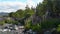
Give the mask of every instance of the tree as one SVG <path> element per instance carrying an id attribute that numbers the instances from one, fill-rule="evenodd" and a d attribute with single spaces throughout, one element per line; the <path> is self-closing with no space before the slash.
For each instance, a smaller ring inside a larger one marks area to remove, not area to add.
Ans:
<path id="1" fill-rule="evenodd" d="M 34 10 L 29 8 L 27 4 L 25 11 L 25 14 L 30 14 L 30 16 L 34 14 L 35 13 Z"/>
<path id="2" fill-rule="evenodd" d="M 44 0 L 43 3 L 39 3 L 36 8 L 36 13 L 40 16 L 44 15 L 47 9 L 47 0 L 46 1 Z"/>
<path id="3" fill-rule="evenodd" d="M 9 17 L 13 17 L 13 12 L 11 12 L 10 14 L 9 12 Z"/>
<path id="4" fill-rule="evenodd" d="M 59 0 L 43 0 L 43 2 L 38 4 L 36 8 L 36 14 L 44 19 L 44 21 L 42 21 L 43 23 L 42 23 L 42 28 L 53 28 L 53 27 L 57 27 L 58 24 L 60 24 L 60 23 L 59 23 L 60 21 L 59 21 L 60 19 L 58 17 L 60 17 L 59 15 L 60 15 L 60 1 Z M 49 16 L 50 18 L 46 18 L 45 20 L 43 17 L 46 16 L 46 13 L 48 12 L 47 16 Z M 42 16 L 43 16 L 43 17 Z M 53 18 L 54 17 L 54 18 Z"/>

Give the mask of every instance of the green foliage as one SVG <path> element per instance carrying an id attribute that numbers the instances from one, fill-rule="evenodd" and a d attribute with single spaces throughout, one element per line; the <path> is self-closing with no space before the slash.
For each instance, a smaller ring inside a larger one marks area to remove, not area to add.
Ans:
<path id="1" fill-rule="evenodd" d="M 33 25 L 31 21 L 32 20 L 28 20 L 25 25 L 25 29 L 28 29 L 26 30 L 33 29 L 31 30 L 36 31 L 40 32 L 41 30 L 41 25 L 39 24 Z"/>
<path id="2" fill-rule="evenodd" d="M 30 29 L 32 25 L 32 24 L 31 20 L 27 20 L 25 24 L 25 29 Z"/>
<path id="3" fill-rule="evenodd" d="M 14 17 L 14 18 L 23 18 L 23 20 L 21 20 L 21 22 L 24 22 L 24 20 L 26 20 L 25 22 L 27 23 L 25 23 L 25 27 L 26 29 L 31 29 L 35 31 L 40 31 L 42 27 L 42 29 L 54 28 L 54 27 L 57 27 L 58 24 L 60 24 L 60 21 L 59 21 L 60 19 L 59 18 L 51 18 L 51 19 L 47 19 L 43 21 L 43 19 L 41 20 L 42 22 L 40 23 L 40 25 L 39 24 L 33 25 L 31 19 L 28 19 L 29 17 L 32 16 L 33 14 L 35 14 L 35 11 L 32 9 L 29 8 L 27 5 L 25 10 L 22 10 L 21 9 L 16 11 L 16 12 L 13 13 L 13 12 L 9 14 L 10 17 Z M 36 8 L 36 15 L 41 16 L 42 18 L 44 17 L 42 17 L 44 15 L 46 14 L 46 12 L 48 11 L 50 15 L 50 17 L 56 17 L 56 16 L 60 16 L 60 1 L 59 0 L 44 0 L 43 2 L 38 4 Z M 13 23 L 15 24 L 18 23 L 18 21 L 14 21 L 14 20 L 7 20 L 8 23 Z M 60 31 L 60 26 L 57 28 L 57 31 Z M 27 20 L 26 19 L 27 19 Z"/>
<path id="4" fill-rule="evenodd" d="M 28 18 L 34 14 L 34 10 L 29 8 L 27 5 L 25 10 L 22 10 L 20 9 L 13 13 L 13 12 L 8 15 L 14 18 L 23 18 L 19 21 L 22 22 L 23 21 L 24 23 L 24 20 Z"/>
<path id="5" fill-rule="evenodd" d="M 44 15 L 47 9 L 47 1 L 42 2 L 44 3 L 39 3 L 36 8 L 37 10 L 37 14 L 40 16 Z"/>
<path id="6" fill-rule="evenodd" d="M 46 20 L 42 22 L 42 28 L 47 28 L 45 29 L 49 28 L 53 28 L 57 27 L 58 24 L 60 24 L 60 20 L 59 22 L 60 19 L 56 18 L 51 18 L 53 19 Z"/>
<path id="7" fill-rule="evenodd" d="M 14 14 L 12 11 L 10 14 L 9 12 L 9 17 L 13 17 L 13 13 Z"/>
<path id="8" fill-rule="evenodd" d="M 14 24 L 18 24 L 18 21 L 16 21 L 10 18 L 11 19 L 7 19 L 6 18 L 5 23 Z"/>
<path id="9" fill-rule="evenodd" d="M 26 14 L 34 15 L 32 14 L 34 14 L 34 10 L 29 8 L 30 7 L 26 6 L 25 13 Z"/>
<path id="10" fill-rule="evenodd" d="M 59 33 L 60 31 L 60 25 L 58 25 L 57 30 Z"/>
<path id="11" fill-rule="evenodd" d="M 6 24 L 5 23 L 5 21 L 3 19 L 1 22 L 0 20 L 0 25 Z"/>
<path id="12" fill-rule="evenodd" d="M 24 11 L 20 9 L 20 10 L 15 11 L 17 12 L 11 13 L 10 12 L 11 17 L 19 18 L 23 18 L 24 16 Z"/>
<path id="13" fill-rule="evenodd" d="M 32 25 L 31 28 L 33 31 L 37 31 L 40 32 L 41 30 L 41 25 L 39 24 L 35 24 L 37 25 Z"/>
<path id="14" fill-rule="evenodd" d="M 60 14 L 60 1 L 58 0 L 44 0 L 43 2 L 38 4 L 36 8 L 37 10 L 37 14 L 40 16 L 46 15 L 44 14 L 48 11 L 52 13 L 49 14 L 53 15 L 53 14 L 57 16 L 58 15 Z"/>
<path id="15" fill-rule="evenodd" d="M 21 10 L 21 9 L 16 11 L 16 12 L 13 13 L 12 11 L 9 15 L 12 17 L 19 18 L 23 18 L 27 16 L 25 15 L 29 15 L 30 16 L 34 14 L 34 13 L 33 9 L 31 9 L 27 6 L 25 10 Z"/>

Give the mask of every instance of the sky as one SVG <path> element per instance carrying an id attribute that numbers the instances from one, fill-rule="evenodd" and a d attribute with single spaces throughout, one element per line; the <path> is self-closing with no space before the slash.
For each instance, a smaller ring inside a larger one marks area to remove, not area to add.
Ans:
<path id="1" fill-rule="evenodd" d="M 17 11 L 19 9 L 25 9 L 26 5 L 28 5 L 29 7 L 33 7 L 31 6 L 35 7 L 36 7 L 36 6 L 38 3 L 44 1 L 42 0 L 0 0 L 0 12 L 8 12 L 8 13 Z"/>

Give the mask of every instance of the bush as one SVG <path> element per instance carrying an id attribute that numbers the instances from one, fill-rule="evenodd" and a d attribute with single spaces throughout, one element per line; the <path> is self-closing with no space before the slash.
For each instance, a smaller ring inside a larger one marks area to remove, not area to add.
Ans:
<path id="1" fill-rule="evenodd" d="M 58 25 L 57 30 L 57 32 L 60 32 L 60 25 Z"/>
<path id="2" fill-rule="evenodd" d="M 5 23 L 4 19 L 3 21 L 0 21 L 0 25 L 6 24 Z"/>
<path id="3" fill-rule="evenodd" d="M 36 24 L 36 25 L 31 26 L 31 28 L 33 31 L 37 31 L 40 32 L 41 30 L 41 25 L 40 24 Z"/>
<path id="4" fill-rule="evenodd" d="M 47 28 L 45 29 L 52 28 L 56 28 L 59 23 L 60 25 L 60 20 L 59 22 L 60 19 L 54 18 L 52 19 L 46 20 L 41 23 L 42 24 L 42 28 Z"/>

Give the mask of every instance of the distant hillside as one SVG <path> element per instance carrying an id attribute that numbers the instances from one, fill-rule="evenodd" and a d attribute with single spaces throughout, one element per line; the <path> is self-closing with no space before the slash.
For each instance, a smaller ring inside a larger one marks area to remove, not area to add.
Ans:
<path id="1" fill-rule="evenodd" d="M 8 16 L 9 13 L 4 12 L 0 12 L 0 16 Z"/>

